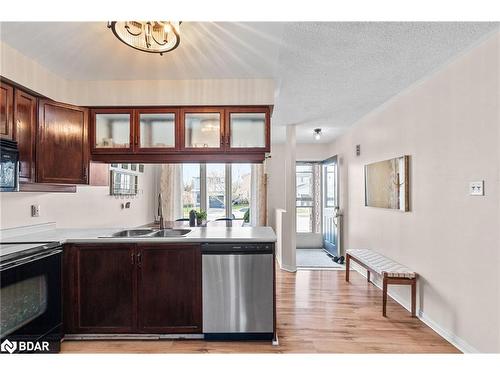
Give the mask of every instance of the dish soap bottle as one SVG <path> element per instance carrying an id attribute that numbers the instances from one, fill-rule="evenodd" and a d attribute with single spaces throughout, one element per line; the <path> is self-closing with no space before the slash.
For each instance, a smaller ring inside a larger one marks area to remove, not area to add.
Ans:
<path id="1" fill-rule="evenodd" d="M 196 225 L 196 212 L 195 210 L 191 210 L 189 213 L 189 226 L 191 227 L 195 227 Z"/>

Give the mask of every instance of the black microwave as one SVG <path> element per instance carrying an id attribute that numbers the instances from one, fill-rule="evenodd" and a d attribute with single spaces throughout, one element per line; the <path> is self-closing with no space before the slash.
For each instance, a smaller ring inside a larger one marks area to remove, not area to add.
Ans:
<path id="1" fill-rule="evenodd" d="M 17 142 L 3 139 L 0 139 L 0 191 L 19 191 L 19 153 L 17 145 Z"/>

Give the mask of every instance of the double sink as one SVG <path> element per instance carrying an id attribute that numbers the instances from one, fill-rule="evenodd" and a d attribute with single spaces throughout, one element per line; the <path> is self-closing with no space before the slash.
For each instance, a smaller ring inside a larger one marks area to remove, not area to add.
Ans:
<path id="1" fill-rule="evenodd" d="M 110 238 L 111 237 L 116 238 L 129 238 L 138 237 L 142 238 L 147 237 L 151 238 L 164 237 L 181 237 L 187 234 L 192 231 L 189 229 L 163 229 L 159 230 L 155 229 L 130 229 L 128 230 L 124 230 L 111 234 Z"/>

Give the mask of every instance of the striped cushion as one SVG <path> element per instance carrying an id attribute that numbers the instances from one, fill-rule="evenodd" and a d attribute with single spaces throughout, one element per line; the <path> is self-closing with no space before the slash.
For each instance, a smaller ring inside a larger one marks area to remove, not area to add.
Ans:
<path id="1" fill-rule="evenodd" d="M 375 271 L 383 276 L 399 278 L 415 278 L 416 274 L 406 267 L 374 251 L 366 249 L 348 249 L 346 253 L 357 259 L 374 270 Z"/>

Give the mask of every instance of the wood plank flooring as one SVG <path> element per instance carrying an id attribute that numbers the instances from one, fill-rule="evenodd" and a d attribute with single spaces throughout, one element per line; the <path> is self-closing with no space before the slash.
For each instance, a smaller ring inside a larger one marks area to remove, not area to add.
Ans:
<path id="1" fill-rule="evenodd" d="M 356 272 L 351 272 L 351 281 L 348 285 L 344 280 L 345 271 L 301 270 L 294 274 L 278 270 L 277 279 L 277 310 L 279 346 L 272 346 L 270 342 L 209 342 L 201 340 L 95 341 L 65 341 L 62 345 L 62 353 L 460 353 L 457 349 L 438 335 L 418 319 L 410 317 L 410 313 L 390 298 L 388 302 L 388 317 L 384 318 L 381 313 L 382 305 L 381 291 Z"/>

